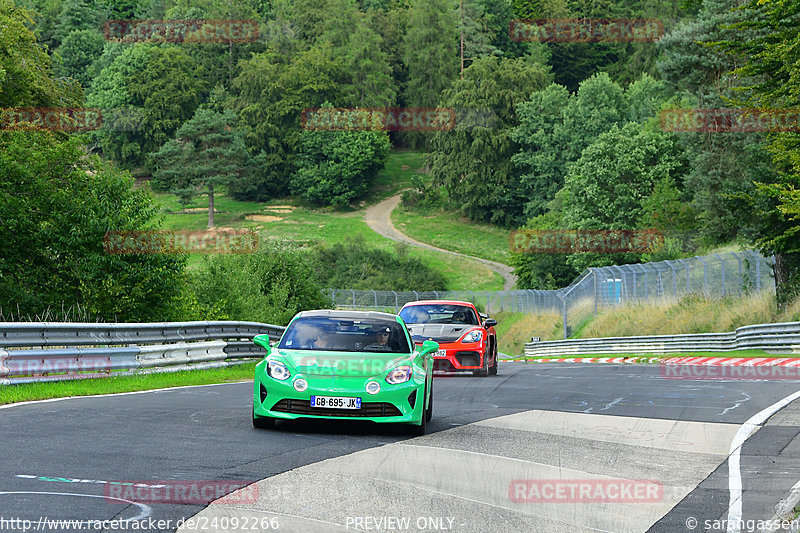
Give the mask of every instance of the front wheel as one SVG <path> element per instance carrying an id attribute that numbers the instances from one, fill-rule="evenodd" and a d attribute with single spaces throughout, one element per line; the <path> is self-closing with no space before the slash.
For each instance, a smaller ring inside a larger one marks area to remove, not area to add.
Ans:
<path id="1" fill-rule="evenodd" d="M 254 427 L 260 429 L 267 429 L 275 427 L 275 419 L 270 417 L 256 417 L 254 411 L 254 406 L 253 409 L 253 416 L 252 418 Z"/>
<path id="2" fill-rule="evenodd" d="M 423 408 L 420 425 L 409 424 L 409 430 L 410 434 L 414 436 L 422 436 L 426 434 L 427 426 L 427 422 L 429 418 L 427 410 Z M 430 404 L 429 409 L 431 409 L 431 416 L 432 414 L 432 404 Z M 423 395 L 423 403 L 425 397 Z M 426 391 L 427 393 L 427 386 Z"/>
<path id="3" fill-rule="evenodd" d="M 488 358 L 488 354 L 485 354 L 483 358 L 483 367 L 482 369 L 473 371 L 473 375 L 479 377 L 485 377 L 489 375 Z"/>
<path id="4" fill-rule="evenodd" d="M 425 417 L 426 421 L 430 421 L 432 419 L 433 411 L 434 391 L 433 382 L 433 378 L 431 381 L 431 390 L 430 394 L 429 405 L 425 413 Z"/>
<path id="5" fill-rule="evenodd" d="M 492 375 L 497 375 L 498 369 L 498 355 L 496 351 L 494 355 L 493 363 L 489 368 L 489 374 Z"/>

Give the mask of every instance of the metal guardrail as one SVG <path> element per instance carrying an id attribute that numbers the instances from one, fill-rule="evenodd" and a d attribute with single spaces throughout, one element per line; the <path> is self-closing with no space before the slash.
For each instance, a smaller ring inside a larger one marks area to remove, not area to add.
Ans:
<path id="1" fill-rule="evenodd" d="M 267 334 L 271 340 L 279 339 L 285 327 L 251 322 L 216 322 L 142 323 L 0 323 L 0 385 L 117 376 L 150 371 L 173 371 L 222 367 L 240 363 L 244 360 L 263 356 L 265 350 L 251 341 L 256 335 Z"/>
<path id="2" fill-rule="evenodd" d="M 720 352 L 750 349 L 759 349 L 775 355 L 800 354 L 800 322 L 761 324 L 741 327 L 732 332 L 721 333 L 668 335 L 577 339 L 525 343 L 524 356 L 535 357 L 548 357 L 559 355 L 638 353 L 659 354 L 698 351 Z"/>

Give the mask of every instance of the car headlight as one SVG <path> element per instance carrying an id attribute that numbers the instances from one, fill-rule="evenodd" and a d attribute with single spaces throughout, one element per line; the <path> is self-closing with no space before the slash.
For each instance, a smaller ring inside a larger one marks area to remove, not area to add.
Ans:
<path id="1" fill-rule="evenodd" d="M 406 382 L 410 380 L 412 375 L 412 368 L 409 366 L 401 366 L 394 369 L 388 374 L 386 378 L 386 382 L 390 384 L 398 384 Z"/>
<path id="2" fill-rule="evenodd" d="M 466 335 L 462 340 L 462 342 L 467 343 L 478 342 L 482 340 L 483 335 L 482 331 L 478 330 L 474 330 Z"/>
<path id="3" fill-rule="evenodd" d="M 291 374 L 285 364 L 278 361 L 268 361 L 267 370 L 268 375 L 278 380 L 283 381 L 289 379 Z"/>

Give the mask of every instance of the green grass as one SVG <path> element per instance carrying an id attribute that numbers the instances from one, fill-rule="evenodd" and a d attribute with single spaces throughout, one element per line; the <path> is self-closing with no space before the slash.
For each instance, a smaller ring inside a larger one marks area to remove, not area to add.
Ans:
<path id="1" fill-rule="evenodd" d="M 262 204 L 250 202 L 238 202 L 217 194 L 219 210 L 229 209 L 215 216 L 219 226 L 236 228 L 249 228 L 259 231 L 264 237 L 297 241 L 337 243 L 360 236 L 366 246 L 395 250 L 396 243 L 372 231 L 363 220 L 364 211 L 341 212 L 328 209 L 317 210 L 294 205 L 291 200 Z M 411 248 L 408 255 L 419 258 L 426 265 L 443 273 L 449 290 L 501 290 L 503 283 L 502 277 L 483 266 L 470 261 L 462 261 L 434 251 Z M 165 213 L 164 229 L 204 229 L 207 222 L 207 213 Z M 157 202 L 166 209 L 180 209 L 173 194 L 153 193 Z M 279 220 L 266 221 L 246 220 L 245 216 L 252 214 L 274 216 Z M 189 267 L 193 268 L 200 263 L 201 254 L 189 254 Z M 293 210 L 279 209 L 270 209 L 270 205 L 291 205 Z M 203 207 L 201 200 L 189 207 Z"/>
<path id="2" fill-rule="evenodd" d="M 437 211 L 425 212 L 414 210 L 405 211 L 402 207 L 392 211 L 392 221 L 397 229 L 415 239 L 441 248 L 507 264 L 509 260 L 509 231 L 492 225 L 476 223 L 463 218 L 455 214 Z"/>
<path id="3" fill-rule="evenodd" d="M 368 203 L 374 203 L 394 195 L 405 189 L 411 187 L 411 177 L 423 174 L 427 154 L 421 152 L 405 150 L 399 150 L 390 153 L 385 167 L 378 175 L 368 195 Z"/>
<path id="4" fill-rule="evenodd" d="M 92 379 L 0 386 L 0 405 L 20 402 L 64 397 L 97 395 L 159 389 L 179 386 L 200 385 L 252 380 L 256 361 L 219 369 L 193 370 L 170 373 L 156 373 Z"/>

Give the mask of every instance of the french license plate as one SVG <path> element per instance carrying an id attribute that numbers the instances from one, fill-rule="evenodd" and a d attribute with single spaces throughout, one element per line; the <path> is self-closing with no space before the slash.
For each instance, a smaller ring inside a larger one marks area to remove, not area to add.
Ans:
<path id="1" fill-rule="evenodd" d="M 446 357 L 446 350 L 442 349 L 440 349 L 436 351 L 434 355 L 437 357 Z"/>
<path id="2" fill-rule="evenodd" d="M 317 396 L 311 396 L 311 407 L 323 408 L 346 409 L 361 409 L 361 398 L 353 397 L 339 397 Z"/>

